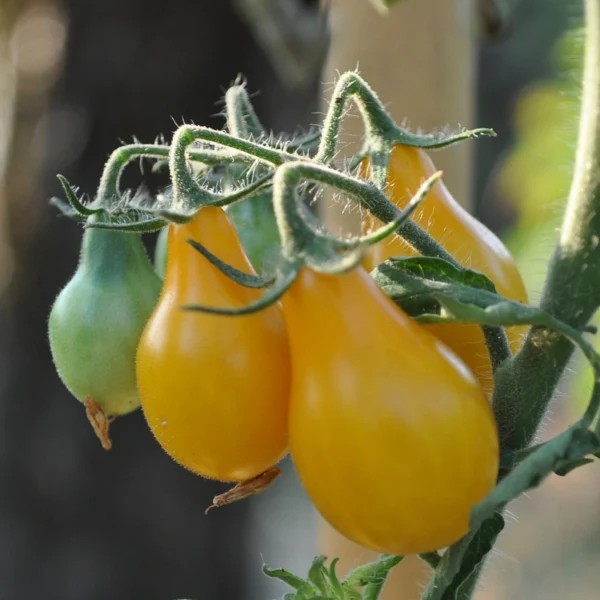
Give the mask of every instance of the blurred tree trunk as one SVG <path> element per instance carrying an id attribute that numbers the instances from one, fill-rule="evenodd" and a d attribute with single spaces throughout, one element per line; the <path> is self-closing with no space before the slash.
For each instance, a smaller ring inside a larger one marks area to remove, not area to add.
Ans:
<path id="1" fill-rule="evenodd" d="M 107 155 L 124 140 L 153 141 L 160 132 L 170 137 L 176 120 L 221 126 L 219 98 L 240 71 L 248 77 L 251 91 L 261 90 L 255 104 L 264 123 L 277 130 L 307 123 L 316 106 L 317 81 L 305 94 L 289 94 L 280 84 L 228 2 L 204 2 L 145 0 L 68 0 L 19 2 L 19 20 L 12 31 L 11 52 L 20 47 L 22 62 L 18 82 L 15 127 L 10 149 L 1 208 L 12 249 L 16 274 L 2 300 L 0 363 L 0 540 L 2 597 L 23 600 L 43 596 L 49 600 L 165 600 L 177 598 L 244 600 L 252 590 L 243 577 L 247 560 L 247 501 L 205 517 L 202 510 L 226 487 L 194 477 L 168 458 L 153 439 L 139 411 L 113 424 L 113 451 L 104 453 L 87 423 L 82 406 L 65 391 L 52 366 L 46 334 L 46 319 L 54 297 L 75 271 L 81 227 L 57 215 L 47 204 L 48 197 L 61 192 L 54 175 L 62 173 L 83 192 L 93 195 Z M 59 79 L 52 88 L 35 69 L 60 45 L 66 31 L 66 43 L 57 63 Z M 143 179 L 134 167 L 126 173 L 126 184 L 135 185 Z M 152 188 L 165 180 L 148 175 L 145 182 Z M 0 41 L 0 61 L 6 46 Z"/>
<path id="2" fill-rule="evenodd" d="M 410 128 L 431 131 L 447 125 L 452 128 L 472 126 L 475 68 L 474 42 L 471 34 L 470 3 L 453 0 L 409 0 L 393 7 L 387 17 L 380 16 L 366 0 L 333 0 L 331 18 L 331 47 L 323 78 L 328 91 L 337 73 L 356 68 L 375 90 L 399 124 L 407 119 Z M 465 205 L 471 206 L 471 163 L 472 143 L 464 143 L 436 153 L 434 159 L 437 167 L 444 170 L 444 179 L 455 197 Z M 391 580 L 384 593 L 384 600 L 416 600 L 427 578 L 428 568 L 417 557 L 408 557 L 392 573 Z M 361 563 L 374 559 L 376 555 L 346 540 L 326 524 L 321 522 L 320 535 L 321 550 L 324 555 L 341 557 L 341 570 L 345 571 Z M 331 230 L 358 230 L 360 218 L 358 212 L 342 214 L 337 206 L 330 203 L 325 209 L 325 218 Z M 344 121 L 348 149 L 354 149 L 363 126 L 357 118 Z M 389 490 L 395 494 L 402 494 L 402 490 Z"/>

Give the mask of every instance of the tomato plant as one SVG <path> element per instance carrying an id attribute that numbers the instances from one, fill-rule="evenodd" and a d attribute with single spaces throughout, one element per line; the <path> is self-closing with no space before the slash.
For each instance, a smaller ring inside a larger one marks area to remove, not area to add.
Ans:
<path id="1" fill-rule="evenodd" d="M 169 232 L 166 273 L 161 296 L 141 338 L 137 354 L 137 379 L 145 417 L 155 437 L 168 454 L 180 464 L 202 476 L 224 481 L 239 481 L 252 478 L 278 462 L 287 453 L 287 418 L 290 372 L 287 338 L 280 307 L 273 306 L 260 314 L 231 319 L 181 310 L 182 305 L 198 303 L 235 306 L 242 306 L 257 297 L 257 291 L 245 288 L 230 280 L 191 247 L 187 240 L 196 240 L 238 269 L 251 271 L 251 267 L 241 248 L 239 239 L 222 208 L 205 207 L 189 224 L 172 225 Z"/>
<path id="2" fill-rule="evenodd" d="M 214 499 L 212 509 L 265 490 L 280 472 L 275 466 L 288 449 L 309 496 L 322 515 L 346 537 L 386 554 L 374 564 L 361 566 L 340 582 L 333 561 L 326 570 L 323 557 L 316 557 L 305 581 L 281 569 L 264 571 L 289 583 L 297 592 L 285 598 L 378 599 L 388 571 L 408 553 L 419 553 L 434 569 L 423 599 L 471 598 L 480 568 L 504 525 L 505 505 L 553 473 L 563 476 L 600 456 L 600 357 L 585 336 L 596 331 L 588 323 L 600 304 L 600 218 L 597 170 L 600 110 L 583 121 L 575 178 L 560 239 L 539 308 L 527 305 L 524 286 L 513 260 L 498 239 L 459 206 L 442 183 L 425 151 L 488 134 L 489 130 L 463 131 L 445 136 L 413 134 L 395 124 L 369 86 L 354 72 L 341 75 L 320 135 L 292 139 L 266 135 L 259 126 L 243 84 L 229 95 L 227 131 L 192 125 L 179 126 L 170 144 L 132 144 L 114 151 L 107 163 L 94 205 L 83 205 L 66 187 L 70 207 L 57 202 L 65 214 L 88 222 L 81 263 L 76 276 L 57 300 L 50 321 L 51 343 L 59 372 L 72 388 L 79 377 L 85 385 L 75 394 L 93 394 L 109 416 L 122 409 L 120 392 L 127 388 L 125 411 L 131 406 L 133 353 L 137 341 L 136 381 L 146 421 L 159 444 L 175 460 L 198 475 L 237 484 Z M 575 345 L 582 351 L 594 370 L 594 389 L 582 417 L 556 437 L 532 447 L 534 435 Z M 372 231 L 351 240 L 329 234 L 302 201 L 308 191 L 326 184 L 367 211 Z M 170 186 L 153 201 L 118 191 L 124 163 L 138 156 L 163 160 L 169 166 Z M 278 231 L 263 248 L 255 230 L 261 219 L 237 221 L 259 258 L 266 252 L 277 260 L 267 275 L 254 272 L 224 207 L 251 201 L 252 215 L 269 214 L 269 229 Z M 341 123 L 349 99 L 356 102 L 365 125 L 364 145 L 350 167 L 369 161 L 360 178 L 335 160 Z M 166 272 L 160 297 L 148 321 L 143 313 L 159 281 L 145 255 L 138 234 L 168 227 Z M 594 12 L 588 35 L 590 81 L 584 89 L 584 101 L 596 108 L 600 65 L 600 0 L 586 0 Z M 516 327 L 529 328 L 524 344 Z M 371 275 L 360 265 L 379 264 Z"/>

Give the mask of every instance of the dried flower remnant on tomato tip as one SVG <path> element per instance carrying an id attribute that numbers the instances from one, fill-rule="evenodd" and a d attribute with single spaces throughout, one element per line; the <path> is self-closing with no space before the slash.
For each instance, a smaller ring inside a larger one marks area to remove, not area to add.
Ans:
<path id="1" fill-rule="evenodd" d="M 85 407 L 87 417 L 96 435 L 100 441 L 103 448 L 108 451 L 112 448 L 112 442 L 109 436 L 109 428 L 111 420 L 106 414 L 103 408 L 99 405 L 90 397 L 86 397 L 83 402 Z"/>
<path id="2" fill-rule="evenodd" d="M 213 504 L 208 507 L 205 511 L 205 515 L 212 509 L 227 505 L 264 491 L 271 486 L 274 481 L 280 476 L 281 470 L 276 467 L 272 467 L 259 475 L 246 481 L 237 483 L 233 488 L 222 494 L 218 495 L 213 498 Z"/>

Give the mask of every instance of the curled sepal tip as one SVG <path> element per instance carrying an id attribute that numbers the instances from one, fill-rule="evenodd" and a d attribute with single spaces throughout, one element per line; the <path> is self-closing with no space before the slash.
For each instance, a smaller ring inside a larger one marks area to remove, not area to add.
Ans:
<path id="1" fill-rule="evenodd" d="M 393 136 L 388 140 L 394 143 L 409 146 L 414 146 L 426 149 L 432 149 L 445 147 L 459 142 L 480 137 L 497 137 L 495 131 L 490 128 L 479 128 L 448 133 L 430 134 L 424 134 L 414 133 L 402 128 L 398 127 L 395 131 Z"/>
<path id="2" fill-rule="evenodd" d="M 225 275 L 240 285 L 245 287 L 257 289 L 266 287 L 275 283 L 275 278 L 266 278 L 244 272 L 226 263 L 220 259 L 198 242 L 191 239 L 185 240 L 196 250 L 201 254 L 214 266 Z"/>
<path id="3" fill-rule="evenodd" d="M 85 205 L 78 197 L 74 189 L 65 177 L 61 175 L 56 175 L 65 193 L 68 203 L 75 213 L 81 216 L 87 217 L 97 213 L 99 209 L 93 209 Z M 57 202 L 53 202 L 54 205 L 61 207 Z"/>
<path id="4" fill-rule="evenodd" d="M 234 308 L 211 307 L 200 305 L 183 305 L 179 308 L 186 310 L 226 316 L 241 316 L 256 313 L 267 308 L 279 300 L 282 296 L 293 283 L 300 269 L 300 264 L 285 261 L 278 271 L 277 275 L 272 287 L 258 300 L 243 307 Z"/>
<path id="5" fill-rule="evenodd" d="M 227 90 L 225 97 L 226 112 L 228 129 L 234 135 L 242 138 L 251 139 L 261 139 L 265 134 L 265 130 L 255 112 L 244 83 L 236 83 Z"/>

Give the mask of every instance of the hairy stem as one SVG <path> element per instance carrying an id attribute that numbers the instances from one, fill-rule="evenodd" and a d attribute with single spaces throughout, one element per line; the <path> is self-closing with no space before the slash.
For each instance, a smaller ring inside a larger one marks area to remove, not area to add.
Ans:
<path id="1" fill-rule="evenodd" d="M 600 303 L 600 150 L 600 0 L 584 0 L 586 20 L 586 44 L 579 137 L 573 178 L 560 237 L 551 262 L 541 301 L 541 308 L 575 328 L 582 328 L 594 314 Z M 497 416 L 503 451 L 518 451 L 527 448 L 532 442 L 561 376 L 573 354 L 574 346 L 565 336 L 544 327 L 533 327 L 522 349 L 498 379 L 494 391 L 494 404 Z M 469 582 L 469 592 L 475 588 L 475 575 Z"/>
<path id="2" fill-rule="evenodd" d="M 573 178 L 560 237 L 551 262 L 540 305 L 542 309 L 575 328 L 581 328 L 593 315 L 600 304 L 600 145 L 600 0 L 585 0 L 586 20 L 586 44 L 582 101 L 578 144 Z M 510 377 L 505 377 L 498 388 L 494 400 L 501 418 L 500 426 L 504 449 L 521 450 L 531 443 L 559 380 L 572 354 L 574 346 L 566 337 L 543 328 L 532 328 L 524 346 L 513 362 Z"/>

